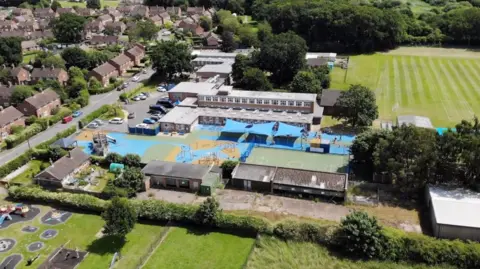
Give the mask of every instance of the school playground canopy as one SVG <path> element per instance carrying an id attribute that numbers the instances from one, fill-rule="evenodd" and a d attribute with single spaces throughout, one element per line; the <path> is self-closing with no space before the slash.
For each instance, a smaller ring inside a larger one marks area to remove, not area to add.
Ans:
<path id="1" fill-rule="evenodd" d="M 276 122 L 263 123 L 259 124 L 251 124 L 235 121 L 228 118 L 225 125 L 220 132 L 229 133 L 248 133 L 252 134 L 270 136 L 270 135 L 277 136 L 281 136 L 300 137 L 305 130 L 301 127 L 294 126 L 287 124 L 278 122 L 278 130 L 274 133 L 274 127 L 276 124 Z"/>

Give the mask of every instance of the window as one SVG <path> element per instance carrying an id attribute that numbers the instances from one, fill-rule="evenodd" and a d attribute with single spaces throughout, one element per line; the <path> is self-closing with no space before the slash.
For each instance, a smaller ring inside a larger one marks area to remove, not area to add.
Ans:
<path id="1" fill-rule="evenodd" d="M 257 105 L 258 104 L 262 104 L 262 100 L 260 99 L 255 99 Z"/>
<path id="2" fill-rule="evenodd" d="M 278 105 L 278 100 L 272 100 L 272 105 Z"/>
<path id="3" fill-rule="evenodd" d="M 295 105 L 295 101 L 289 101 L 288 104 L 290 106 L 294 106 Z"/>
<path id="4" fill-rule="evenodd" d="M 249 99 L 249 103 L 251 104 L 255 104 L 255 99 Z"/>
<path id="5" fill-rule="evenodd" d="M 304 107 L 310 107 L 311 106 L 311 102 L 304 102 Z"/>
<path id="6" fill-rule="evenodd" d="M 221 102 L 225 103 L 226 102 L 226 98 L 222 97 L 221 100 Z"/>
<path id="7" fill-rule="evenodd" d="M 296 101 L 296 106 L 300 107 L 303 106 L 303 102 L 299 101 Z"/>
<path id="8" fill-rule="evenodd" d="M 286 106 L 286 101 L 282 100 L 281 102 L 280 100 L 280 105 L 282 106 Z"/>
<path id="9" fill-rule="evenodd" d="M 240 98 L 235 98 L 235 103 L 240 103 Z"/>
<path id="10" fill-rule="evenodd" d="M 233 98 L 228 98 L 228 102 L 233 103 Z"/>
<path id="11" fill-rule="evenodd" d="M 270 100 L 263 100 L 263 103 L 266 105 L 270 104 Z"/>
<path id="12" fill-rule="evenodd" d="M 211 101 L 211 97 L 206 97 L 206 101 Z"/>
<path id="13" fill-rule="evenodd" d="M 214 97 L 213 96 L 212 101 L 217 102 L 218 102 L 218 97 Z"/>
<path id="14" fill-rule="evenodd" d="M 247 99 L 243 98 L 241 99 L 241 103 L 247 104 L 245 103 L 247 103 Z"/>

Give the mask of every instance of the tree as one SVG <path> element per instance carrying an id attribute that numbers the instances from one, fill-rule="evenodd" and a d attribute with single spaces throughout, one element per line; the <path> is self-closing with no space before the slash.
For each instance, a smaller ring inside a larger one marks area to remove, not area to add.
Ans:
<path id="1" fill-rule="evenodd" d="M 191 61 L 193 58 L 189 47 L 187 44 L 174 41 L 163 41 L 153 48 L 150 56 L 153 68 L 156 68 L 156 73 L 162 77 L 165 77 L 170 80 L 174 79 L 178 74 L 184 73 L 188 73 L 193 71 L 193 67 Z"/>
<path id="2" fill-rule="evenodd" d="M 2 68 L 0 70 L 0 83 L 7 85 L 10 80 L 10 71 L 8 69 Z"/>
<path id="3" fill-rule="evenodd" d="M 115 30 L 113 26 L 107 25 L 109 26 L 106 26 L 102 32 L 103 34 L 108 36 L 112 36 L 116 35 Z"/>
<path id="4" fill-rule="evenodd" d="M 292 92 L 305 93 L 315 93 L 320 94 L 321 92 L 321 86 L 320 82 L 315 76 L 312 72 L 306 71 L 299 71 L 295 76 L 289 86 L 289 90 Z"/>
<path id="5" fill-rule="evenodd" d="M 117 153 L 113 152 L 109 152 L 105 158 L 106 162 L 110 163 L 122 163 L 123 159 L 123 156 Z"/>
<path id="6" fill-rule="evenodd" d="M 262 22 L 257 25 L 257 29 L 258 29 L 257 33 L 258 39 L 260 42 L 263 42 L 268 38 L 272 36 L 272 29 L 269 23 L 267 22 Z"/>
<path id="7" fill-rule="evenodd" d="M 57 0 L 53 0 L 51 4 L 51 9 L 55 12 L 56 12 L 58 8 L 62 8 L 61 4 Z"/>
<path id="8" fill-rule="evenodd" d="M 219 209 L 219 202 L 213 197 L 208 197 L 199 207 L 196 212 L 194 217 L 196 222 L 200 224 L 213 226 L 216 225 L 217 220 L 218 216 L 221 212 L 221 209 Z"/>
<path id="9" fill-rule="evenodd" d="M 257 68 L 249 68 L 243 73 L 243 78 L 241 82 L 242 85 L 245 90 L 254 91 L 271 91 L 273 88 L 267 77 L 265 75 L 263 71 Z"/>
<path id="10" fill-rule="evenodd" d="M 88 84 L 88 88 L 93 91 L 100 90 L 98 89 L 102 88 L 102 84 L 94 77 L 93 76 L 89 78 Z"/>
<path id="11" fill-rule="evenodd" d="M 330 88 L 330 80 L 331 82 L 330 75 L 330 70 L 328 66 L 326 65 L 322 65 L 324 66 L 312 67 L 309 69 L 312 71 L 316 78 L 320 82 L 322 89 L 326 89 Z"/>
<path id="12" fill-rule="evenodd" d="M 353 127 L 358 127 L 356 126 L 365 127 L 370 126 L 374 120 L 378 118 L 378 109 L 376 102 L 375 94 L 368 88 L 357 84 L 358 85 L 351 85 L 347 91 L 342 92 L 340 96 L 337 101 L 337 106 L 341 108 L 339 115 L 335 117 L 335 118 L 344 120 Z"/>
<path id="13" fill-rule="evenodd" d="M 222 168 L 222 174 L 224 178 L 231 178 L 232 175 L 231 174 L 235 167 L 237 166 L 238 162 L 239 161 L 226 160 L 221 164 L 220 168 Z"/>
<path id="14" fill-rule="evenodd" d="M 71 98 L 76 98 L 81 96 L 81 92 L 85 90 L 86 90 L 88 94 L 88 89 L 86 80 L 82 77 L 72 77 L 74 78 L 69 78 L 69 80 L 67 88 L 68 96 Z"/>
<path id="15" fill-rule="evenodd" d="M 141 161 L 141 159 L 139 155 L 137 154 L 132 154 L 128 153 L 130 154 L 126 154 L 123 159 L 123 164 L 130 167 L 140 167 Z"/>
<path id="16" fill-rule="evenodd" d="M 143 21 L 138 21 L 133 29 L 128 32 L 129 40 L 139 40 L 150 41 L 156 39 L 159 31 L 160 31 L 160 27 L 157 26 L 152 20 L 148 19 Z"/>
<path id="17" fill-rule="evenodd" d="M 260 43 L 258 39 L 257 34 L 254 32 L 252 27 L 246 25 L 241 27 L 238 30 L 238 35 L 241 44 L 247 47 L 259 47 Z"/>
<path id="18" fill-rule="evenodd" d="M 86 6 L 87 8 L 96 9 L 101 9 L 101 1 L 99 0 L 87 0 Z"/>
<path id="19" fill-rule="evenodd" d="M 109 235 L 113 235 L 123 237 L 129 233 L 134 227 L 137 220 L 137 213 L 135 209 L 128 199 L 122 198 L 114 197 L 111 201 L 107 206 L 105 210 L 102 214 L 102 218 L 105 220 L 104 233 Z"/>
<path id="20" fill-rule="evenodd" d="M 213 4 L 212 0 L 197 0 L 198 7 L 199 6 L 205 7 L 205 9 L 208 9 L 212 7 L 213 5 Z"/>
<path id="21" fill-rule="evenodd" d="M 235 58 L 235 62 L 232 66 L 232 78 L 236 87 L 243 87 L 242 80 L 244 76 L 245 71 L 249 68 L 250 60 L 248 56 L 241 54 L 237 54 Z"/>
<path id="22" fill-rule="evenodd" d="M 210 31 L 212 28 L 212 19 L 206 16 L 201 16 L 200 19 L 200 23 L 199 23 L 202 28 L 206 31 Z"/>
<path id="23" fill-rule="evenodd" d="M 143 188 L 144 176 L 140 168 L 136 167 L 126 167 L 121 176 L 114 181 L 115 186 L 127 189 L 129 190 L 129 196 L 134 196 L 136 192 L 141 191 Z"/>
<path id="24" fill-rule="evenodd" d="M 48 155 L 50 160 L 53 162 L 57 161 L 59 159 L 67 154 L 67 152 L 63 149 L 58 146 L 53 146 L 55 147 L 50 147 L 48 150 Z"/>
<path id="25" fill-rule="evenodd" d="M 93 50 L 88 52 L 89 66 L 87 69 L 92 69 L 106 62 L 110 59 L 113 58 L 119 54 L 105 49 L 101 51 L 95 50 Z"/>
<path id="26" fill-rule="evenodd" d="M 307 47 L 305 42 L 302 38 L 291 32 L 274 35 L 273 37 L 269 38 L 263 42 L 258 57 L 258 62 L 261 69 L 272 73 L 271 80 L 279 84 L 282 84 L 290 82 L 298 71 L 304 67 L 306 62 L 305 57 L 306 57 Z"/>
<path id="27" fill-rule="evenodd" d="M 235 50 L 237 46 L 237 45 L 234 39 L 234 36 L 233 32 L 225 31 L 223 31 L 221 40 L 222 38 L 221 50 L 224 52 L 231 52 Z"/>
<path id="28" fill-rule="evenodd" d="M 64 13 L 57 18 L 53 20 L 53 33 L 57 41 L 63 43 L 80 43 L 83 38 L 83 34 L 84 26 L 87 20 L 82 16 L 77 15 L 69 13 Z"/>
<path id="29" fill-rule="evenodd" d="M 22 103 L 24 100 L 34 95 L 33 89 L 29 86 L 25 86 L 21 85 L 15 87 L 10 98 L 10 102 L 15 105 Z"/>
<path id="30" fill-rule="evenodd" d="M 0 64 L 11 65 L 13 64 L 16 65 L 20 64 L 22 62 L 23 58 L 22 50 L 21 46 L 22 38 L 14 37 L 3 37 L 1 38 L 0 39 Z"/>
<path id="31" fill-rule="evenodd" d="M 73 48 L 67 48 L 62 51 L 61 56 L 65 61 L 66 67 L 69 68 L 72 66 L 75 66 L 81 68 L 81 69 L 85 69 L 90 67 L 90 63 L 88 53 L 84 50 L 80 48 L 76 47 L 71 47 Z"/>
<path id="32" fill-rule="evenodd" d="M 68 69 L 69 81 L 69 82 L 73 80 L 74 78 L 78 78 L 85 79 L 85 76 L 81 68 L 80 68 L 76 66 L 72 66 Z"/>
<path id="33" fill-rule="evenodd" d="M 244 6 L 244 1 L 240 0 L 229 0 L 227 4 L 226 9 L 238 15 L 242 15 L 245 14 L 245 10 L 243 6 Z"/>
<path id="34" fill-rule="evenodd" d="M 366 213 L 362 211 L 355 211 L 344 218 L 341 222 L 340 228 L 337 235 L 337 242 L 342 248 L 342 250 L 352 255 L 367 259 L 378 258 L 382 255 L 387 240 L 382 231 L 382 227 L 378 223 L 375 217 L 371 217 Z"/>
<path id="35" fill-rule="evenodd" d="M 54 67 L 57 68 L 65 68 L 65 61 L 60 57 L 59 57 L 51 52 L 41 52 L 35 57 L 35 61 L 32 65 L 37 68 L 43 68 L 41 67 L 48 68 Z"/>

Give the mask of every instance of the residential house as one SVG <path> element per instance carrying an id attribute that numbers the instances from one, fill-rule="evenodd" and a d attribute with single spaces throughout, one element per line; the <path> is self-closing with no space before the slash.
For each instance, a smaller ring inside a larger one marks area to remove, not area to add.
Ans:
<path id="1" fill-rule="evenodd" d="M 200 18 L 201 16 L 197 14 L 194 14 L 189 16 L 191 18 L 192 18 L 195 23 L 199 23 L 200 22 Z"/>
<path id="2" fill-rule="evenodd" d="M 0 21 L 0 31 L 12 31 L 17 29 L 17 23 L 15 21 L 11 20 L 2 20 L 4 21 Z"/>
<path id="3" fill-rule="evenodd" d="M 136 22 L 132 21 L 128 21 L 126 24 L 126 30 L 130 30 L 135 28 L 136 26 Z"/>
<path id="4" fill-rule="evenodd" d="M 21 43 L 22 53 L 28 52 L 31 51 L 39 50 L 40 48 L 36 41 L 32 40 L 28 40 L 30 41 L 22 41 Z"/>
<path id="5" fill-rule="evenodd" d="M 205 8 L 203 7 L 188 7 L 187 10 L 187 16 L 191 16 L 197 14 L 195 15 L 203 16 L 205 12 Z"/>
<path id="6" fill-rule="evenodd" d="M 95 77 L 105 88 L 109 83 L 110 76 L 111 77 L 116 77 L 118 76 L 118 72 L 114 66 L 108 62 L 105 63 L 95 68 L 91 71 L 90 71 L 88 76 L 91 77 Z"/>
<path id="7" fill-rule="evenodd" d="M 11 131 L 12 126 L 25 126 L 25 124 L 24 115 L 18 110 L 12 106 L 10 106 L 0 111 L 0 141 L 1 141 L 7 137 L 11 132 Z"/>
<path id="8" fill-rule="evenodd" d="M 171 20 L 170 16 L 168 12 L 165 12 L 161 13 L 157 16 L 159 16 L 162 18 L 162 22 L 165 26 L 166 23 L 171 21 Z"/>
<path id="9" fill-rule="evenodd" d="M 178 26 L 180 28 L 189 30 L 196 35 L 200 35 L 204 33 L 204 29 L 197 23 L 191 18 L 190 17 L 181 21 Z"/>
<path id="10" fill-rule="evenodd" d="M 108 14 L 112 17 L 112 18 L 114 22 L 118 22 L 119 21 L 123 18 L 123 14 L 116 10 L 113 10 L 113 11 Z"/>
<path id="11" fill-rule="evenodd" d="M 0 10 L 0 21 L 6 20 L 10 15 L 9 11 L 7 10 Z"/>
<path id="12" fill-rule="evenodd" d="M 20 30 L 15 30 L 11 31 L 0 31 L 0 37 L 21 37 L 27 40 L 31 39 L 30 38 L 30 34 L 28 32 Z"/>
<path id="13" fill-rule="evenodd" d="M 69 180 L 73 179 L 74 174 L 79 172 L 84 169 L 88 167 L 90 163 L 90 157 L 80 148 L 76 148 L 68 152 L 68 154 L 58 160 L 50 166 L 35 176 L 34 179 L 35 183 L 47 187 L 63 187 L 63 184 L 68 184 Z"/>
<path id="14" fill-rule="evenodd" d="M 19 66 L 15 68 L 15 64 L 10 67 L 6 67 L 5 65 L 1 68 L 8 71 L 9 75 L 8 79 L 12 84 L 17 85 L 22 85 L 27 83 L 30 79 L 30 73 L 25 69 Z"/>
<path id="15" fill-rule="evenodd" d="M 150 19 L 155 25 L 159 26 L 163 25 L 163 21 L 161 17 L 159 15 L 155 15 L 152 17 L 150 17 Z"/>
<path id="16" fill-rule="evenodd" d="M 41 40 L 47 38 L 53 38 L 54 36 L 52 30 L 44 30 L 40 31 L 35 31 L 30 34 L 29 38 L 33 40 Z"/>
<path id="17" fill-rule="evenodd" d="M 127 6 L 117 7 L 117 10 L 125 16 L 129 16 L 133 10 L 134 6 L 128 5 L 130 6 Z"/>
<path id="18" fill-rule="evenodd" d="M 116 8 L 114 7 L 104 7 L 104 8 L 101 12 L 104 14 L 110 14 L 114 11 L 116 11 Z"/>
<path id="19" fill-rule="evenodd" d="M 21 22 L 17 24 L 17 28 L 18 30 L 22 30 L 27 32 L 31 32 L 35 31 L 39 29 L 39 26 L 37 22 L 35 21 L 27 21 L 25 22 Z"/>
<path id="20" fill-rule="evenodd" d="M 112 16 L 108 14 L 106 14 L 99 16 L 97 19 L 97 21 L 99 21 L 103 24 L 107 23 L 108 22 L 113 22 L 113 20 Z"/>
<path id="21" fill-rule="evenodd" d="M 76 11 L 78 15 L 85 16 L 85 17 L 89 16 L 93 16 L 95 13 L 93 9 L 87 8 L 77 8 Z"/>
<path id="22" fill-rule="evenodd" d="M 182 12 L 180 7 L 175 7 L 171 6 L 173 7 L 167 7 L 166 10 L 168 14 L 169 12 L 170 16 L 173 16 L 178 17 L 178 18 L 182 16 Z"/>
<path id="23" fill-rule="evenodd" d="M 75 9 L 74 9 L 70 7 L 66 8 L 59 8 L 55 11 L 60 15 L 68 13 L 76 14 L 76 13 Z"/>
<path id="24" fill-rule="evenodd" d="M 117 36 L 109 36 L 95 35 L 94 37 L 93 35 L 89 42 L 93 46 L 97 46 L 114 45 L 119 43 L 119 37 Z"/>
<path id="25" fill-rule="evenodd" d="M 32 10 L 27 8 L 16 8 L 12 10 L 12 15 L 15 16 L 33 16 Z"/>
<path id="26" fill-rule="evenodd" d="M 4 107 L 9 107 L 11 104 L 11 97 L 13 92 L 15 88 L 15 86 L 7 85 L 8 86 L 2 85 L 0 85 L 0 106 L 6 108 Z"/>
<path id="27" fill-rule="evenodd" d="M 140 66 L 141 62 L 141 61 L 145 56 L 145 48 L 143 45 L 137 44 L 135 46 L 125 52 L 125 55 L 129 57 L 133 62 L 135 66 Z"/>
<path id="28" fill-rule="evenodd" d="M 204 34 L 205 44 L 210 47 L 216 47 L 220 46 L 220 45 L 222 41 L 220 37 L 216 34 L 212 32 L 207 32 L 205 33 Z"/>
<path id="29" fill-rule="evenodd" d="M 159 14 L 166 12 L 165 8 L 162 6 L 150 6 L 149 9 L 149 15 L 153 17 L 153 16 L 157 15 L 161 15 Z"/>
<path id="30" fill-rule="evenodd" d="M 213 17 L 213 16 L 216 12 L 215 8 L 211 7 L 210 9 L 206 10 L 206 13 L 205 11 L 204 15 L 209 17 Z"/>
<path id="31" fill-rule="evenodd" d="M 46 30 L 51 28 L 50 21 L 46 19 L 42 19 L 37 21 L 38 25 L 38 30 Z"/>
<path id="32" fill-rule="evenodd" d="M 149 16 L 149 10 L 148 6 L 140 5 L 136 6 L 134 6 L 134 7 L 130 14 L 132 16 L 138 16 L 146 18 L 150 17 Z"/>
<path id="33" fill-rule="evenodd" d="M 59 95 L 53 90 L 48 89 L 39 93 L 38 93 L 33 96 L 26 99 L 21 103 L 17 105 L 17 109 L 21 111 L 24 115 L 29 116 L 35 116 L 40 118 L 50 116 L 53 109 L 61 107 L 61 101 Z"/>
<path id="34" fill-rule="evenodd" d="M 24 15 L 26 16 L 15 16 L 12 20 L 16 22 L 17 23 L 29 21 L 33 21 L 35 19 L 32 17 L 28 16 Z"/>
<path id="35" fill-rule="evenodd" d="M 132 61 L 130 57 L 129 57 L 124 54 L 121 54 L 108 61 L 111 65 L 113 65 L 117 71 L 119 76 L 121 76 L 129 69 L 134 66 L 134 62 Z"/>
<path id="36" fill-rule="evenodd" d="M 33 13 L 36 19 L 42 19 L 46 17 L 44 16 L 49 16 L 49 14 L 55 14 L 55 12 L 50 8 L 35 8 L 35 9 Z"/>
<path id="37" fill-rule="evenodd" d="M 108 28 L 113 30 L 114 34 L 119 35 L 120 35 L 126 30 L 126 26 L 123 22 L 117 21 L 115 22 L 110 22 L 106 23 L 105 28 Z"/>
<path id="38" fill-rule="evenodd" d="M 104 29 L 104 24 L 99 20 L 94 20 L 87 23 L 86 24 L 84 28 L 84 31 L 87 35 L 88 33 L 92 33 L 101 34 Z"/>
<path id="39" fill-rule="evenodd" d="M 68 80 L 68 74 L 64 69 L 60 68 L 56 68 L 52 67 L 45 68 L 47 67 L 38 68 L 34 68 L 31 74 L 31 79 L 32 83 L 36 83 L 41 80 L 55 80 L 59 82 L 60 84 L 65 85 Z"/>

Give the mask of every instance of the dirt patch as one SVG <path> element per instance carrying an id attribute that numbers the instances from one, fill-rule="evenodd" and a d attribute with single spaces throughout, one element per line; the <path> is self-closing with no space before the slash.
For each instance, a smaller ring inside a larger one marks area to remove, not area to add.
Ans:
<path id="1" fill-rule="evenodd" d="M 382 224 L 402 229 L 409 231 L 421 231 L 419 215 L 418 211 L 414 209 L 410 210 L 398 207 L 387 206 L 383 205 L 373 206 L 365 206 L 356 205 L 352 206 L 347 206 L 353 210 L 360 210 L 365 211 L 371 215 L 375 216 Z"/>
<path id="2" fill-rule="evenodd" d="M 147 200 L 152 199 L 181 204 L 191 204 L 196 199 L 196 195 L 192 193 L 175 191 L 176 190 L 156 189 L 151 189 L 146 192 L 142 192 L 137 194 L 137 199 L 143 200 Z"/>
<path id="3" fill-rule="evenodd" d="M 108 132 L 102 131 L 101 131 L 84 130 L 78 135 L 77 135 L 75 139 L 81 141 L 91 141 L 93 140 L 93 136 L 95 133 L 95 135 L 99 133 L 104 134 L 108 134 Z"/>

